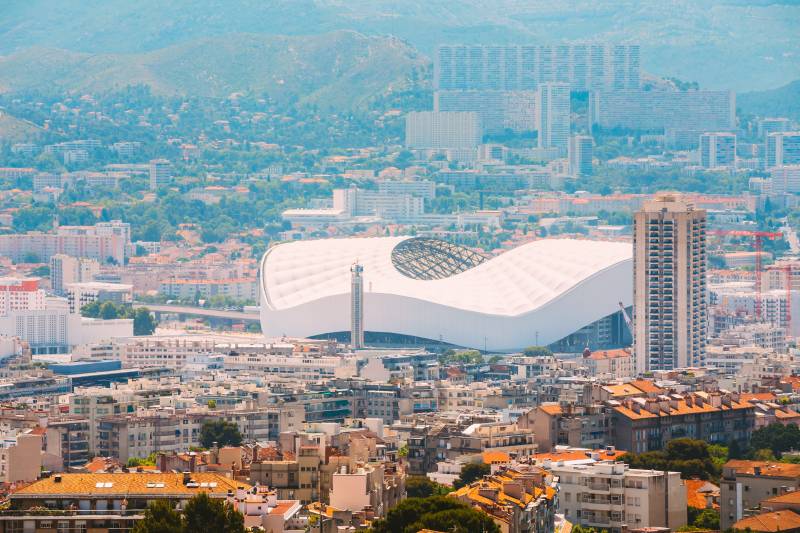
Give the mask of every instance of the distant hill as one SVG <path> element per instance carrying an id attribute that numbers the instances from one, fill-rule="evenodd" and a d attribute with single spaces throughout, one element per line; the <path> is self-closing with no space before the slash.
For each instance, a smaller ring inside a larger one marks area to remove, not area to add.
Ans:
<path id="1" fill-rule="evenodd" d="M 134 54 L 92 54 L 51 48 L 31 47 L 0 58 L 0 91 L 9 92 L 32 89 L 48 90 L 55 87 L 68 91 L 99 92 L 136 84 L 148 84 L 155 93 L 225 97 L 235 92 L 251 90 L 267 93 L 278 101 L 295 101 L 345 109 L 360 105 L 386 92 L 406 86 L 413 70 L 426 68 L 430 61 L 398 38 L 367 36 L 351 31 L 337 31 L 315 36 L 287 36 L 239 34 L 201 38 L 152 51 Z"/>
<path id="2" fill-rule="evenodd" d="M 796 120 L 800 120 L 800 80 L 796 80 L 786 85 L 772 90 L 743 93 L 737 97 L 737 106 L 744 112 L 765 117 L 787 117 Z"/>
<path id="3" fill-rule="evenodd" d="M 8 114 L 4 111 L 0 109 L 0 142 L 18 142 L 31 140 L 41 134 L 43 131 L 40 127 L 30 122 L 18 118 Z"/>
<path id="4" fill-rule="evenodd" d="M 202 39 L 236 33 L 275 35 L 314 36 L 341 30 L 353 30 L 370 36 L 395 35 L 429 56 L 441 43 L 534 44 L 581 40 L 605 40 L 613 42 L 636 42 L 642 44 L 642 67 L 655 75 L 699 82 L 703 88 L 731 88 L 738 92 L 776 87 L 800 77 L 800 3 L 796 0 L 615 0 L 492 0 L 309 0 L 5 0 L 0 19 L 0 54 L 9 54 L 36 46 L 99 54 L 145 53 Z"/>

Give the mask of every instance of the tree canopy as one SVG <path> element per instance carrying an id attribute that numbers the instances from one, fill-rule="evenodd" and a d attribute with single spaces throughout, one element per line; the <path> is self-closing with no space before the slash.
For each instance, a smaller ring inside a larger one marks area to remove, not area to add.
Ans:
<path id="1" fill-rule="evenodd" d="M 453 486 L 457 489 L 469 484 L 491 473 L 491 469 L 489 465 L 484 463 L 468 463 L 463 466 L 459 478 L 453 481 Z"/>
<path id="2" fill-rule="evenodd" d="M 94 301 L 83 306 L 80 311 L 82 316 L 90 318 L 100 318 L 105 320 L 109 320 L 121 318 L 133 318 L 133 323 L 134 335 L 151 335 L 155 330 L 157 323 L 149 309 L 145 307 L 139 307 L 134 309 L 131 305 L 119 304 L 109 301 L 102 302 Z"/>
<path id="3" fill-rule="evenodd" d="M 237 425 L 234 423 L 219 419 L 219 420 L 208 421 L 203 424 L 200 431 L 200 441 L 202 446 L 206 448 L 211 448 L 215 442 L 220 446 L 239 446 L 242 442 L 242 436 Z"/>
<path id="4" fill-rule="evenodd" d="M 211 498 L 205 493 L 200 493 L 188 501 L 183 513 L 176 511 L 169 502 L 162 500 L 157 500 L 149 504 L 144 514 L 144 518 L 136 523 L 132 531 L 134 533 L 195 533 L 201 531 L 208 533 L 245 533 L 244 516 L 224 500 Z"/>
<path id="5" fill-rule="evenodd" d="M 750 443 L 751 449 L 755 451 L 762 450 L 770 450 L 774 456 L 780 458 L 782 453 L 800 447 L 800 428 L 795 424 L 784 425 L 779 423 L 774 423 L 753 432 Z"/>
<path id="6" fill-rule="evenodd" d="M 500 529 L 490 516 L 482 512 L 478 511 L 451 497 L 445 496 L 434 496 L 426 498 L 408 498 L 389 511 L 385 519 L 378 519 L 373 523 L 373 533 L 415 533 L 423 529 L 456 533 L 472 533 L 476 531 L 481 531 L 485 533 L 500 533 Z"/>
<path id="7" fill-rule="evenodd" d="M 639 454 L 627 453 L 622 456 L 621 460 L 627 463 L 633 468 L 651 469 L 669 471 L 677 471 L 681 473 L 681 477 L 685 479 L 696 477 L 700 479 L 718 479 L 721 469 L 713 459 L 707 442 L 688 438 L 670 440 L 664 450 L 650 451 Z"/>
<path id="8" fill-rule="evenodd" d="M 424 476 L 409 476 L 406 480 L 405 486 L 407 495 L 409 498 L 414 497 L 424 498 L 437 495 L 444 495 L 451 491 L 445 486 L 435 482 Z"/>

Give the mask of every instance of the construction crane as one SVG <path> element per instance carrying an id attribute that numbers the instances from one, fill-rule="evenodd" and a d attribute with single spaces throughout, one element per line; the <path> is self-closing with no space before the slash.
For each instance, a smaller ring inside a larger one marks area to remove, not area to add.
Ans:
<path id="1" fill-rule="evenodd" d="M 634 333 L 631 319 L 628 314 L 622 301 L 621 300 L 618 304 L 622 315 L 624 320 L 632 337 Z"/>
<path id="2" fill-rule="evenodd" d="M 762 253 L 761 255 L 763 239 L 768 239 L 772 240 L 782 238 L 784 233 L 778 232 L 744 230 L 710 230 L 709 233 L 714 235 L 723 236 L 752 237 L 754 240 L 754 248 L 756 253 L 755 260 L 755 288 L 756 292 L 755 315 L 757 319 L 762 319 Z"/>

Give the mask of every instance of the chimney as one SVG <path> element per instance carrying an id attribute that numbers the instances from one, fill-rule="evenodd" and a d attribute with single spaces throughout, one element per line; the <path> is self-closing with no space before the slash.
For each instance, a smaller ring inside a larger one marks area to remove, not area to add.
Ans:
<path id="1" fill-rule="evenodd" d="M 184 471 L 182 477 L 183 485 L 187 485 L 190 482 L 191 478 L 191 473 L 188 471 Z"/>
<path id="2" fill-rule="evenodd" d="M 56 474 L 53 479 L 54 479 L 54 483 L 60 483 L 62 482 L 62 478 L 61 474 Z"/>
<path id="3" fill-rule="evenodd" d="M 753 467 L 754 475 L 759 476 L 761 475 L 761 467 L 759 466 L 755 466 Z"/>

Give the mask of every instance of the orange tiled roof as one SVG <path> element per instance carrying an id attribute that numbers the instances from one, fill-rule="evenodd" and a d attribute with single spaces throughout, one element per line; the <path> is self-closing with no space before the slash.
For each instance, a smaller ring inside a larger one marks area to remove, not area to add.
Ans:
<path id="1" fill-rule="evenodd" d="M 640 380 L 635 380 L 630 383 L 633 386 L 646 393 L 662 394 L 665 390 L 657 386 L 652 382 L 648 380 L 638 379 Z"/>
<path id="2" fill-rule="evenodd" d="M 800 491 L 794 490 L 796 491 L 789 492 L 780 496 L 773 497 L 763 501 L 762 504 L 772 504 L 776 503 L 796 505 L 800 505 Z"/>
<path id="3" fill-rule="evenodd" d="M 719 494 L 719 487 L 705 480 L 691 479 L 684 480 L 687 492 L 687 506 L 704 510 L 707 506 L 706 493 L 714 493 Z M 712 504 L 714 509 L 719 509 L 719 504 Z"/>
<path id="4" fill-rule="evenodd" d="M 601 360 L 623 358 L 632 356 L 629 350 L 622 348 L 624 349 L 619 349 L 596 351 L 592 352 L 587 359 L 596 360 Z"/>
<path id="5" fill-rule="evenodd" d="M 559 404 L 545 404 L 539 406 L 539 409 L 552 416 L 556 416 L 562 414 L 562 410 Z"/>
<path id="6" fill-rule="evenodd" d="M 68 495 L 78 497 L 92 495 L 120 495 L 124 496 L 135 495 L 189 495 L 205 492 L 227 494 L 228 489 L 235 491 L 239 487 L 244 487 L 246 491 L 252 489 L 250 485 L 228 478 L 221 474 L 204 472 L 191 473 L 191 479 L 197 482 L 198 487 L 190 487 L 183 484 L 183 475 L 174 473 L 108 473 L 62 474 L 42 479 L 14 493 L 13 497 L 42 498 L 49 496 Z"/>
<path id="7" fill-rule="evenodd" d="M 755 532 L 774 532 L 800 529 L 800 515 L 790 510 L 781 510 L 783 511 L 770 512 L 757 515 L 740 520 L 733 525 L 733 529 L 738 530 L 744 530 L 749 529 Z"/>
<path id="8" fill-rule="evenodd" d="M 754 468 L 756 467 L 760 468 L 759 476 L 778 477 L 800 477 L 800 464 L 782 463 L 762 461 L 734 460 L 730 460 L 723 466 L 726 468 L 733 468 L 737 474 L 748 475 L 755 475 Z"/>

